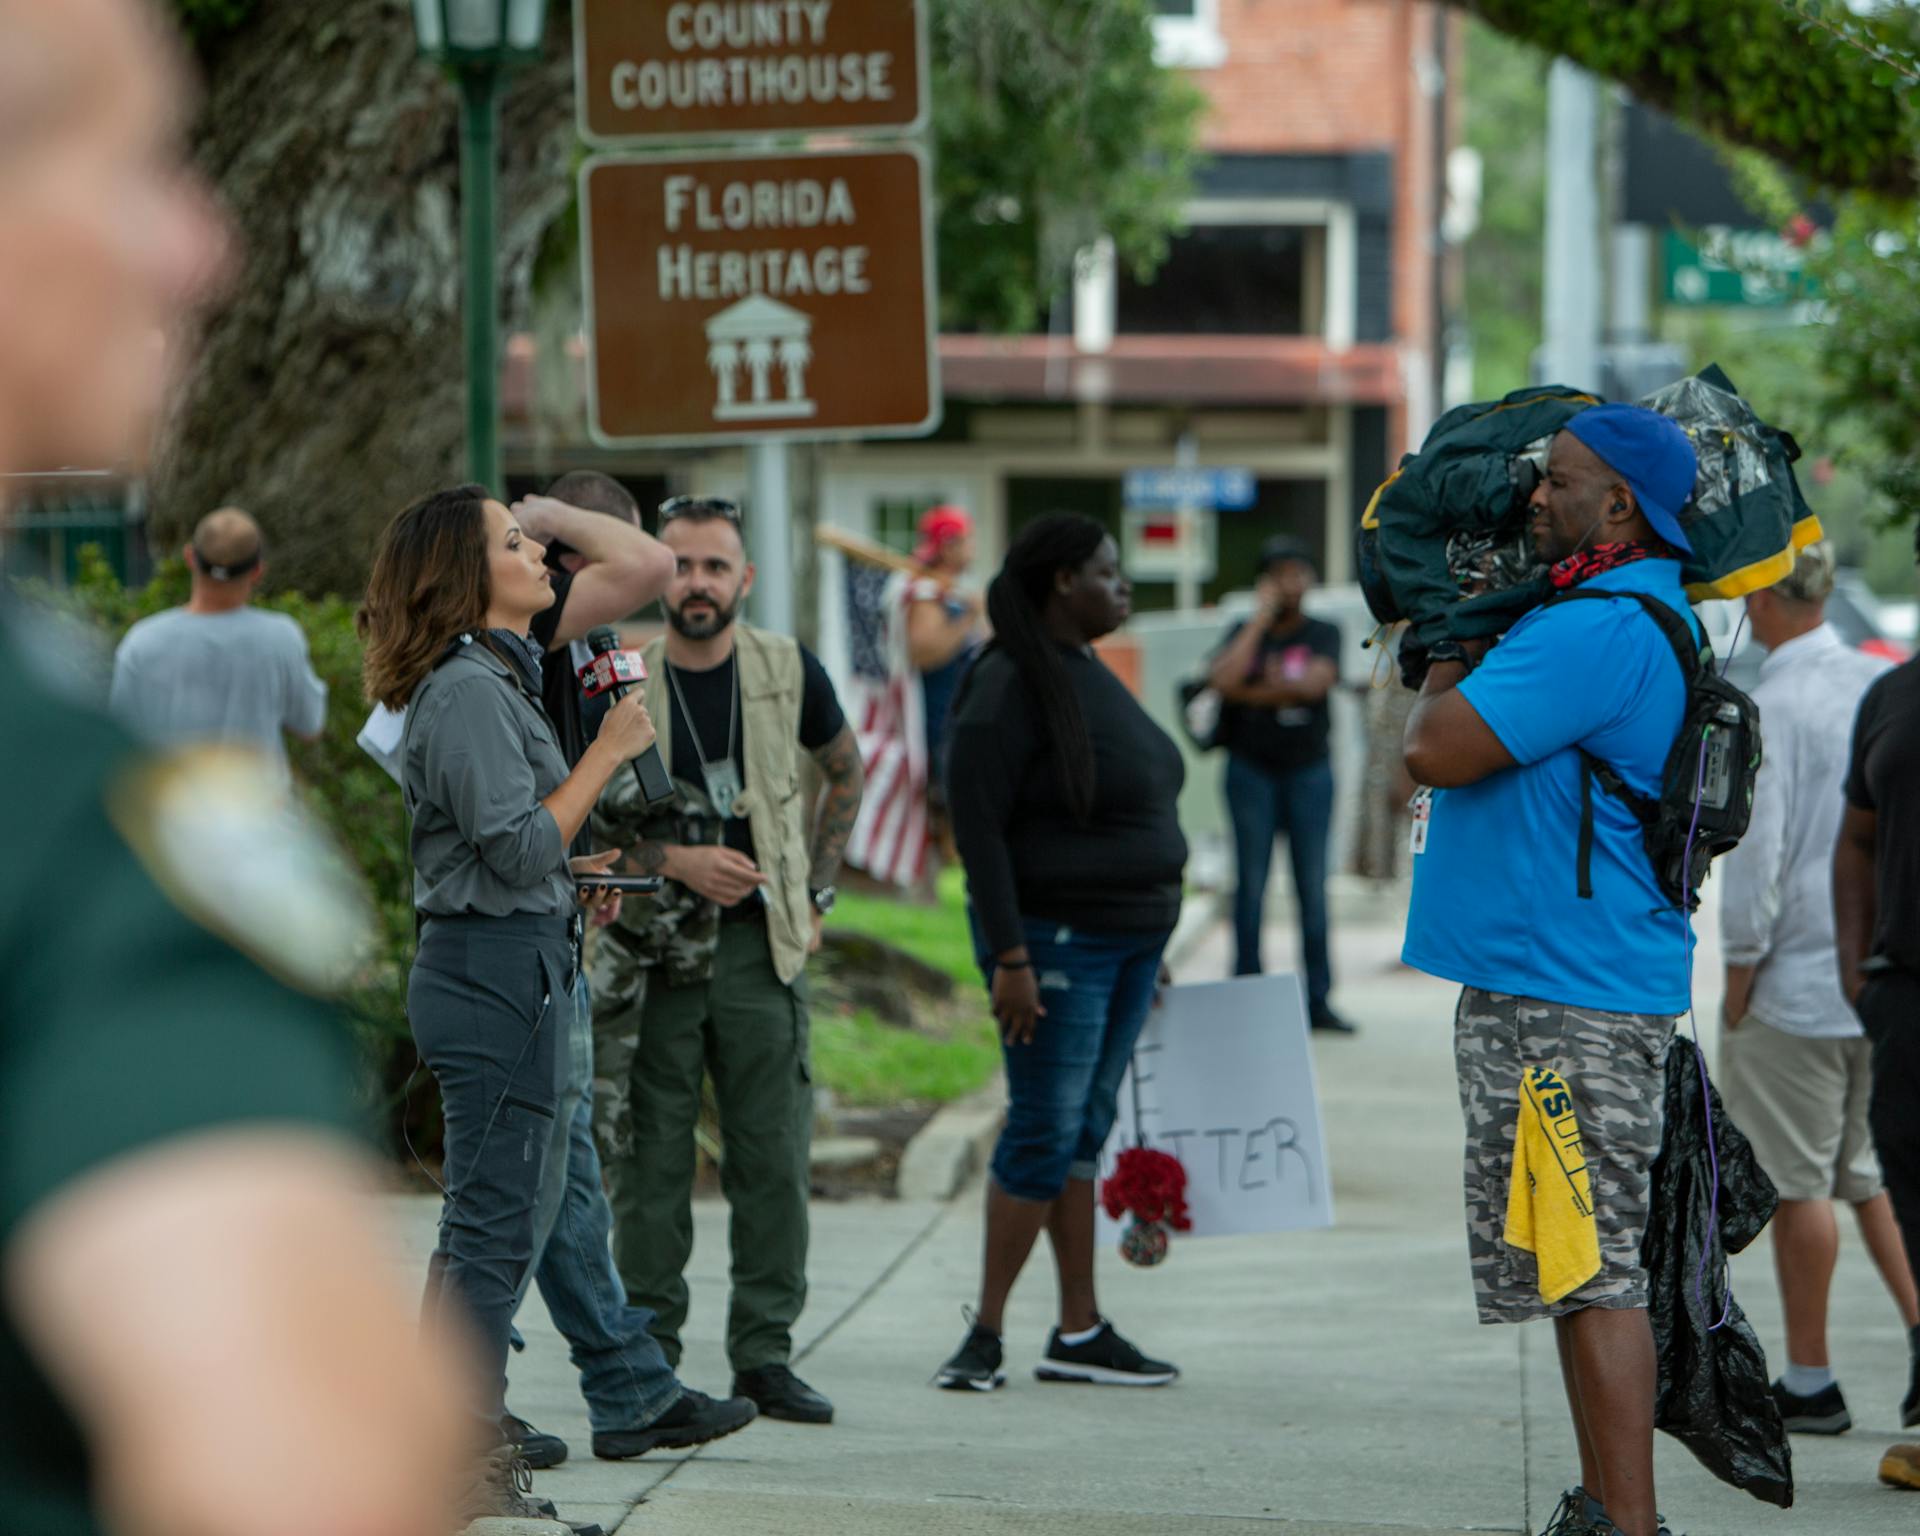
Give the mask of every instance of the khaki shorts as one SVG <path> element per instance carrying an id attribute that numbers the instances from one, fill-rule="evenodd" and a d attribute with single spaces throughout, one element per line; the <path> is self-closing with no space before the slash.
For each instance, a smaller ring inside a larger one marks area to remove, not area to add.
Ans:
<path id="1" fill-rule="evenodd" d="M 1782 1199 L 1801 1201 L 1837 1199 L 1856 1204 L 1871 1199 L 1884 1187 L 1868 1124 L 1872 1046 L 1866 1038 L 1812 1038 L 1797 1036 L 1751 1018 L 1721 1036 L 1718 1081 L 1727 1111 L 1749 1139 L 1762 1168 L 1774 1182 Z"/>
<path id="2" fill-rule="evenodd" d="M 1647 1307 L 1650 1287 L 1640 1256 L 1649 1212 L 1652 1165 L 1660 1152 L 1664 1123 L 1665 1063 L 1675 1026 L 1674 1018 L 1577 1008 L 1470 988 L 1463 989 L 1456 1017 L 1455 1054 L 1466 1133 L 1464 1180 L 1470 1264 L 1480 1321 L 1487 1324 L 1568 1315 L 1592 1307 L 1631 1309 Z M 1544 1064 L 1565 1079 L 1572 1094 L 1591 1181 L 1602 1267 L 1592 1280 L 1554 1304 L 1542 1300 L 1534 1255 L 1505 1244 L 1504 1234 L 1523 1069 Z"/>

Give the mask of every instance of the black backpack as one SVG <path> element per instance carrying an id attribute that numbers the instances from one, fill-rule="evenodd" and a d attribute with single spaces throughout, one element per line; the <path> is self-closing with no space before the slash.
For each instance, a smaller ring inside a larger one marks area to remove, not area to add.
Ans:
<path id="1" fill-rule="evenodd" d="M 1736 846 L 1748 827 L 1762 751 L 1758 708 L 1750 697 L 1714 671 L 1711 648 L 1696 641 L 1687 619 L 1659 598 L 1640 592 L 1574 591 L 1556 595 L 1543 607 L 1574 600 L 1635 600 L 1660 628 L 1679 661 L 1688 688 L 1682 724 L 1665 763 L 1658 798 L 1643 797 L 1632 791 L 1614 769 L 1582 748 L 1581 819 L 1578 848 L 1578 895 L 1591 900 L 1591 857 L 1594 832 L 1591 789 L 1595 782 L 1634 812 L 1658 883 L 1675 909 L 1693 912 L 1699 905 L 1699 890 L 1711 860 Z"/>

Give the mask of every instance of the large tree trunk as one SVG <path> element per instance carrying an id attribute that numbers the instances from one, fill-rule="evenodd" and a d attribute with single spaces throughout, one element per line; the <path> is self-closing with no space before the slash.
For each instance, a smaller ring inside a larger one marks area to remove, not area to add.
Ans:
<path id="1" fill-rule="evenodd" d="M 445 78 L 417 56 L 407 0 L 261 0 L 251 19 L 212 56 L 196 154 L 240 228 L 246 264 L 229 303 L 209 324 L 200 357 L 173 415 L 150 492 L 155 539 L 174 548 L 201 513 L 228 502 L 254 511 L 267 530 L 276 584 L 352 593 L 360 590 L 376 532 L 408 499 L 464 476 L 462 281 L 456 92 Z M 555 4 L 543 61 L 517 75 L 502 110 L 499 195 L 500 301 L 508 324 L 525 315 L 532 264 L 543 236 L 571 201 L 572 95 L 569 5 Z"/>

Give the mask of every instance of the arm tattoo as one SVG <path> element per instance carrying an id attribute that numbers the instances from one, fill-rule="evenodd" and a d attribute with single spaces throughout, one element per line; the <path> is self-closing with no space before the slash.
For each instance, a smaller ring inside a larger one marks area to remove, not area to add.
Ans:
<path id="1" fill-rule="evenodd" d="M 825 780 L 816 815 L 810 854 L 810 882 L 816 888 L 832 884 L 839 872 L 842 856 L 858 816 L 863 783 L 863 769 L 855 736 L 847 725 L 831 741 L 812 754 Z"/>
<path id="2" fill-rule="evenodd" d="M 642 841 L 628 850 L 620 862 L 623 872 L 646 876 L 660 874 L 666 857 L 664 844 L 657 841 Z"/>

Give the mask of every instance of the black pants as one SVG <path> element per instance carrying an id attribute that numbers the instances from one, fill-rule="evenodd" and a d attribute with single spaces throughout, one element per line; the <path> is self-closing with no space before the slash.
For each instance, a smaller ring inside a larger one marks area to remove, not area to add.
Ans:
<path id="1" fill-rule="evenodd" d="M 496 1425 L 503 1411 L 510 1329 L 521 1281 L 534 1256 L 535 1206 L 551 1142 L 564 1073 L 577 952 L 571 918 L 520 916 L 431 918 L 424 928 L 409 987 L 409 1019 L 417 1048 L 441 1087 L 445 1129 L 444 1183 L 447 1191 L 427 1291 L 429 1310 L 449 1293 L 465 1308 L 480 1352 L 481 1415 Z"/>
<path id="2" fill-rule="evenodd" d="M 1895 1216 L 1907 1247 L 1910 1263 L 1920 1272 L 1920 975 L 1896 970 L 1872 975 L 1857 1005 L 1872 1046 L 1872 1080 L 1869 1113 L 1870 1126 Z"/>

